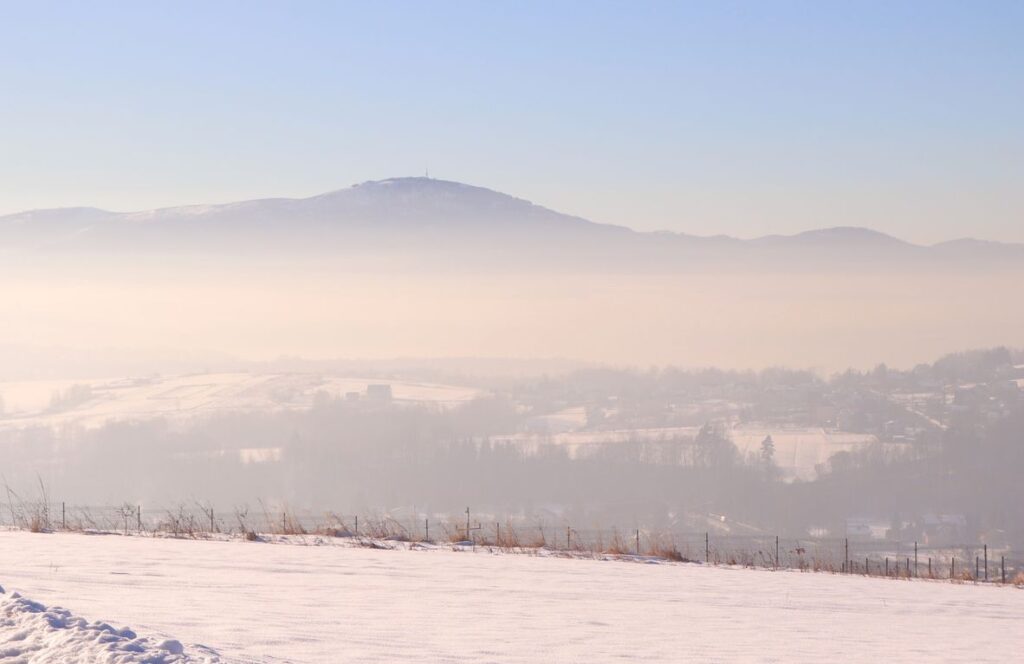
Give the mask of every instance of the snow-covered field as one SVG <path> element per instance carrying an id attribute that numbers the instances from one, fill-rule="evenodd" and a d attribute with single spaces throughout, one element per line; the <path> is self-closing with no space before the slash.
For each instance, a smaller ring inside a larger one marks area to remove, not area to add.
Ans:
<path id="1" fill-rule="evenodd" d="M 46 604 L 66 606 L 77 615 L 129 626 L 140 634 L 165 636 L 212 647 L 228 662 L 605 662 L 609 661 L 720 662 L 1014 662 L 1024 650 L 1024 590 L 1006 587 L 706 567 L 692 564 L 638 563 L 447 550 L 389 550 L 222 541 L 197 541 L 97 535 L 2 532 L 0 536 L 0 579 L 6 588 Z"/>
<path id="2" fill-rule="evenodd" d="M 862 450 L 879 442 L 875 435 L 845 432 L 810 426 L 743 424 L 730 427 L 726 432 L 742 456 L 760 455 L 762 441 L 771 434 L 775 447 L 775 462 L 786 479 L 814 480 L 819 465 L 826 463 L 833 454 L 844 451 L 849 452 Z M 494 442 L 508 442 L 533 450 L 544 444 L 555 444 L 566 448 L 571 455 L 578 456 L 597 446 L 612 445 L 634 441 L 653 442 L 694 440 L 700 430 L 700 426 L 687 426 L 591 431 L 579 431 L 553 427 L 550 433 L 539 434 L 529 433 L 490 437 Z M 561 417 L 560 422 L 569 422 L 567 415 L 560 413 L 553 417 Z"/>
<path id="3" fill-rule="evenodd" d="M 156 417 L 183 418 L 220 412 L 241 411 L 298 410 L 310 408 L 319 392 L 338 398 L 354 392 L 364 398 L 369 384 L 386 384 L 391 386 L 394 400 L 411 403 L 428 403 L 447 408 L 477 398 L 481 393 L 474 388 L 448 385 L 344 376 L 303 374 L 211 373 L 139 379 L 80 381 L 36 381 L 0 383 L 0 396 L 5 407 L 0 414 L 0 427 L 60 426 L 72 424 L 87 427 L 98 427 L 111 420 L 135 420 Z M 86 396 L 72 403 L 56 408 L 51 404 L 56 396 L 76 386 L 87 387 Z"/>
<path id="4" fill-rule="evenodd" d="M 224 412 L 260 412 L 310 409 L 320 392 L 339 399 L 351 395 L 365 400 L 369 384 L 389 384 L 395 402 L 450 408 L 487 395 L 483 390 L 465 386 L 321 374 L 285 373 L 235 373 L 212 373 L 138 379 L 108 379 L 88 381 L 42 381 L 0 382 L 0 429 L 73 426 L 95 428 L 112 421 L 143 420 L 156 417 L 181 420 Z M 745 423 L 729 427 L 728 435 L 742 455 L 760 455 L 762 441 L 770 434 L 775 444 L 775 462 L 786 479 L 810 480 L 816 476 L 816 468 L 837 452 L 862 450 L 878 442 L 876 436 L 806 426 Z M 531 431 L 490 437 L 493 442 L 511 443 L 533 451 L 543 444 L 561 445 L 573 456 L 587 453 L 596 447 L 634 441 L 692 441 L 701 427 L 691 426 L 584 431 L 587 419 L 584 407 L 573 407 L 531 420 Z M 59 396 L 77 388 L 79 396 L 69 402 L 59 404 Z"/>

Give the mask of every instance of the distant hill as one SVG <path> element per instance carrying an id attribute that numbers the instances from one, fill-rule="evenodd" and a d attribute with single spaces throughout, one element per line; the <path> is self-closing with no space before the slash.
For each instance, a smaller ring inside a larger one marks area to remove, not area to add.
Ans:
<path id="1" fill-rule="evenodd" d="M 741 240 L 724 236 L 704 237 L 665 232 L 637 232 L 625 227 L 597 223 L 561 213 L 492 190 L 449 181 L 415 177 L 372 181 L 305 199 L 264 199 L 225 204 L 190 206 L 124 213 L 88 208 L 38 210 L 0 217 L 0 255 L 89 259 L 96 256 L 168 256 L 202 254 L 217 256 L 307 257 L 313 260 L 343 260 L 361 268 L 534 269 L 620 271 L 679 271 L 717 269 L 913 268 L 918 266 L 973 267 L 1024 266 L 1024 246 L 965 239 L 928 246 L 915 245 L 866 228 L 831 228 L 790 235 Z"/>

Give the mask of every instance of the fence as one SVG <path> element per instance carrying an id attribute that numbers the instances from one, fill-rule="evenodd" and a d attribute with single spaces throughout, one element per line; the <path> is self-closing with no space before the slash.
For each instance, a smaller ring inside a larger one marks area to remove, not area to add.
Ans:
<path id="1" fill-rule="evenodd" d="M 0 527 L 40 531 L 65 530 L 121 532 L 128 534 L 163 534 L 186 537 L 209 537 L 215 534 L 255 538 L 262 534 L 307 535 L 439 543 L 446 542 L 524 551 L 542 549 L 573 555 L 596 554 L 657 557 L 671 560 L 772 569 L 833 572 L 899 578 L 923 578 L 1002 583 L 1024 583 L 1024 561 L 1015 557 L 1009 548 L 994 549 L 985 544 L 932 545 L 896 540 L 833 538 L 789 538 L 770 535 L 738 535 L 658 529 L 577 529 L 566 523 L 548 523 L 520 518 L 500 520 L 467 512 L 459 517 L 364 515 L 257 508 L 236 508 L 226 513 L 203 501 L 158 507 L 125 504 L 118 506 L 80 506 L 63 503 L 0 503 Z"/>

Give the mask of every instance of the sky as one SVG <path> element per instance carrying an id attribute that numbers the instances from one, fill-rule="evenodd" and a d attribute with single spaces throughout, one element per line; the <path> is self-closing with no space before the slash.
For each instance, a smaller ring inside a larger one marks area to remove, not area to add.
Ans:
<path id="1" fill-rule="evenodd" d="M 0 2 L 0 214 L 35 208 L 87 205 L 122 211 L 273 196 L 308 196 L 372 179 L 422 174 L 484 186 L 594 220 L 639 228 L 748 237 L 841 225 L 867 226 L 923 244 L 965 236 L 1024 243 L 1024 3 L 1016 2 L 326 2 Z"/>

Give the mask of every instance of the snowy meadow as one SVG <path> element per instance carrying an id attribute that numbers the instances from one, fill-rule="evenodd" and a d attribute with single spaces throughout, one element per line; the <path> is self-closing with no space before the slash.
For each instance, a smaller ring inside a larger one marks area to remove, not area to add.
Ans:
<path id="1" fill-rule="evenodd" d="M 279 543 L 132 537 L 70 533 L 47 534 L 1 532 L 0 563 L 5 587 L 43 604 L 63 606 L 91 620 L 101 619 L 148 636 L 154 645 L 167 638 L 185 643 L 183 657 L 216 657 L 225 662 L 384 662 L 407 660 L 446 662 L 565 662 L 622 660 L 728 662 L 921 661 L 1008 662 L 1024 649 L 1024 593 L 1017 588 L 919 580 L 892 580 L 822 573 L 778 572 L 637 559 L 633 561 L 567 558 L 550 555 L 510 555 L 458 546 L 399 546 L 391 550 L 331 545 L 311 539 Z M 0 633 L 0 652 L 12 652 L 27 626 L 7 618 Z M 115 659 L 105 661 L 193 661 L 173 659 Z M 66 661 L 29 657 L 18 661 Z"/>

